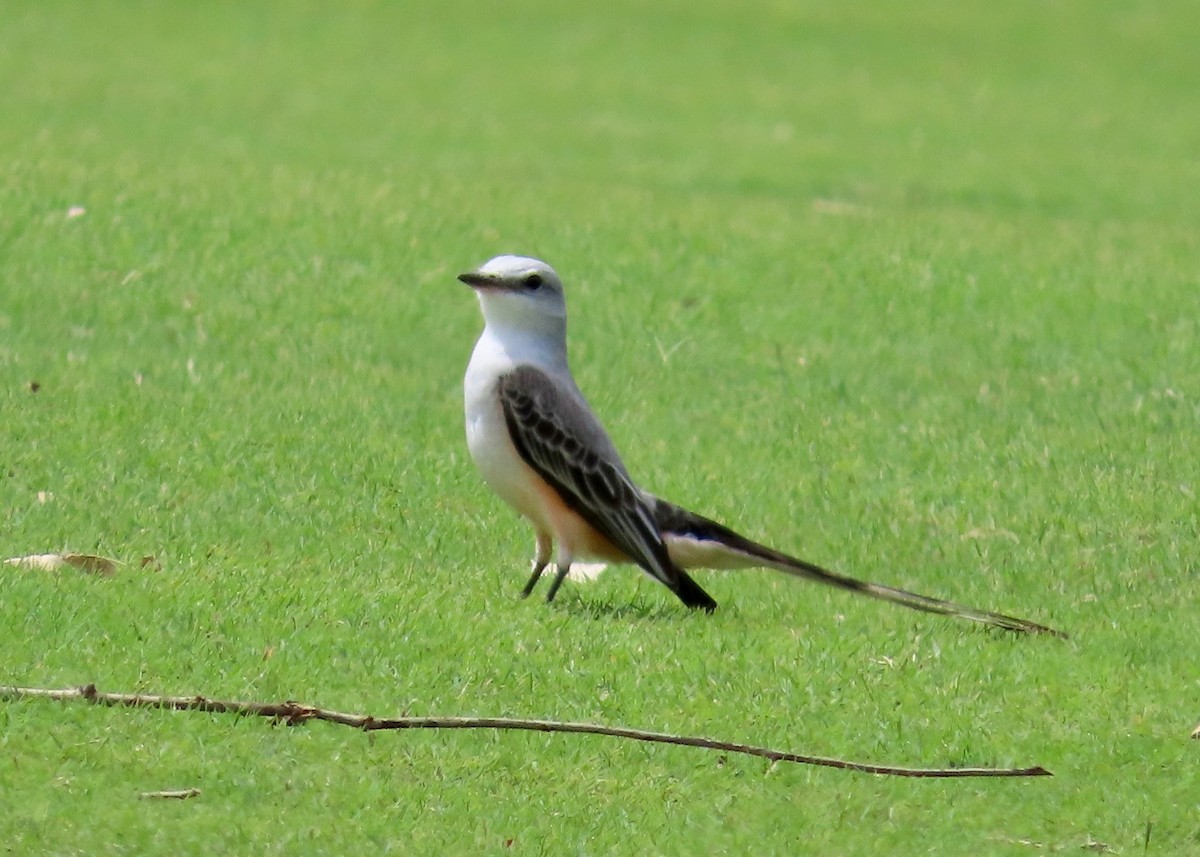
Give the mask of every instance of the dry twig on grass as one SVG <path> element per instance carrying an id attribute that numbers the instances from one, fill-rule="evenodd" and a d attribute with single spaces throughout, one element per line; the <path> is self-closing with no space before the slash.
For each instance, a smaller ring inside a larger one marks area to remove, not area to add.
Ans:
<path id="1" fill-rule="evenodd" d="M 267 717 L 294 726 L 310 720 L 322 720 L 368 731 L 414 729 L 501 729 L 601 735 L 639 741 L 687 746 L 764 758 L 774 763 L 783 761 L 883 775 L 916 778 L 1018 777 L 1053 776 L 1042 766 L 1019 768 L 916 768 L 865 763 L 802 754 L 700 737 L 678 735 L 583 723 L 496 717 L 413 717 L 379 718 L 369 715 L 337 712 L 295 702 L 269 703 L 216 700 L 201 696 L 167 696 L 100 692 L 93 683 L 82 687 L 60 689 L 0 687 L 0 699 L 9 700 L 36 698 L 62 701 L 82 699 L 94 704 L 213 712 Z"/>

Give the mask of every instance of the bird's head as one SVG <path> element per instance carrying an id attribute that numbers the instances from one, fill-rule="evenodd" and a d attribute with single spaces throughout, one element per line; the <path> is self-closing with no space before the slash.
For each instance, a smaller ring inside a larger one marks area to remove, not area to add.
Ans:
<path id="1" fill-rule="evenodd" d="M 509 255 L 502 255 L 491 259 L 475 270 L 459 275 L 458 279 L 473 288 L 478 296 L 485 319 L 488 324 L 508 328 L 554 332 L 565 335 L 566 307 L 562 283 L 554 269 L 544 262 L 533 258 Z"/>

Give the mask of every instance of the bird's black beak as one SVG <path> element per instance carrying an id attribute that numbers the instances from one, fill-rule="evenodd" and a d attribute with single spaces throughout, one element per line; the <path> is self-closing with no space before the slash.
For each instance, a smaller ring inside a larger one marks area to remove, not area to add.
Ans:
<path id="1" fill-rule="evenodd" d="M 456 279 L 474 288 L 481 288 L 496 285 L 495 279 L 486 275 L 476 272 L 468 272 L 459 275 Z"/>

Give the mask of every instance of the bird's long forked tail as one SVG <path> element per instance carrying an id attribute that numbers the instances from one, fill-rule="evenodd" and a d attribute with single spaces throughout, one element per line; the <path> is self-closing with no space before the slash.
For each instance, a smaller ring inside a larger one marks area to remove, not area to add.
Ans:
<path id="1" fill-rule="evenodd" d="M 718 523 L 655 497 L 653 509 L 657 524 L 667 541 L 686 539 L 708 548 L 705 552 L 711 556 L 720 555 L 712 567 L 766 567 L 791 575 L 924 612 L 961 618 L 1016 632 L 1044 634 L 1062 638 L 1069 637 L 1065 633 L 1035 622 L 987 610 L 979 609 L 885 585 L 861 580 L 837 573 L 757 543 Z"/>
<path id="2" fill-rule="evenodd" d="M 683 604 L 692 609 L 701 609 L 710 614 L 717 609 L 718 603 L 682 569 L 676 569 L 678 576 L 678 586 L 673 591 Z"/>
<path id="3" fill-rule="evenodd" d="M 961 618 L 1012 631 L 1039 634 L 1045 634 L 1065 639 L 1068 635 L 1055 629 L 1027 620 L 992 611 L 966 606 L 950 601 L 920 594 L 882 584 L 859 580 L 835 573 L 799 559 L 780 554 L 774 557 L 763 556 L 764 565 L 778 571 L 862 594 L 874 598 L 898 604 L 919 611 Z"/>

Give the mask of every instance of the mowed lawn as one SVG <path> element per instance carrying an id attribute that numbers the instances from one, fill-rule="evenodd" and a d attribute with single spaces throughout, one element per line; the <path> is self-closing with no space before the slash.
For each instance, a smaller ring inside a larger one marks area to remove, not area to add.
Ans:
<path id="1" fill-rule="evenodd" d="M 303 702 L 382 716 L 471 714 L 589 721 L 764 744 L 800 752 L 914 766 L 1046 765 L 1055 777 L 1023 780 L 900 780 L 596 737 L 486 731 L 361 733 L 333 725 L 24 700 L 0 702 L 0 843 L 14 853 L 1011 854 L 1200 852 L 1200 718 L 1198 536 L 1200 469 L 1200 17 L 1189 2 L 745 3 L 317 3 L 99 4 L 13 0 L 0 9 L 0 558 L 74 550 L 124 562 L 112 578 L 0 566 L 0 684 Z M 1068 631 L 1070 640 L 1020 637 L 857 598 L 765 572 L 698 573 L 722 609 L 694 616 L 637 570 L 615 569 L 591 585 L 567 583 L 555 604 L 517 600 L 533 544 L 530 532 L 478 480 L 463 441 L 460 380 L 482 319 L 457 273 L 503 251 L 545 257 L 566 280 L 574 372 L 643 485 L 781 548 L 854 575 L 1029 618 Z M 192 788 L 192 800 L 138 799 L 144 792 Z"/>

